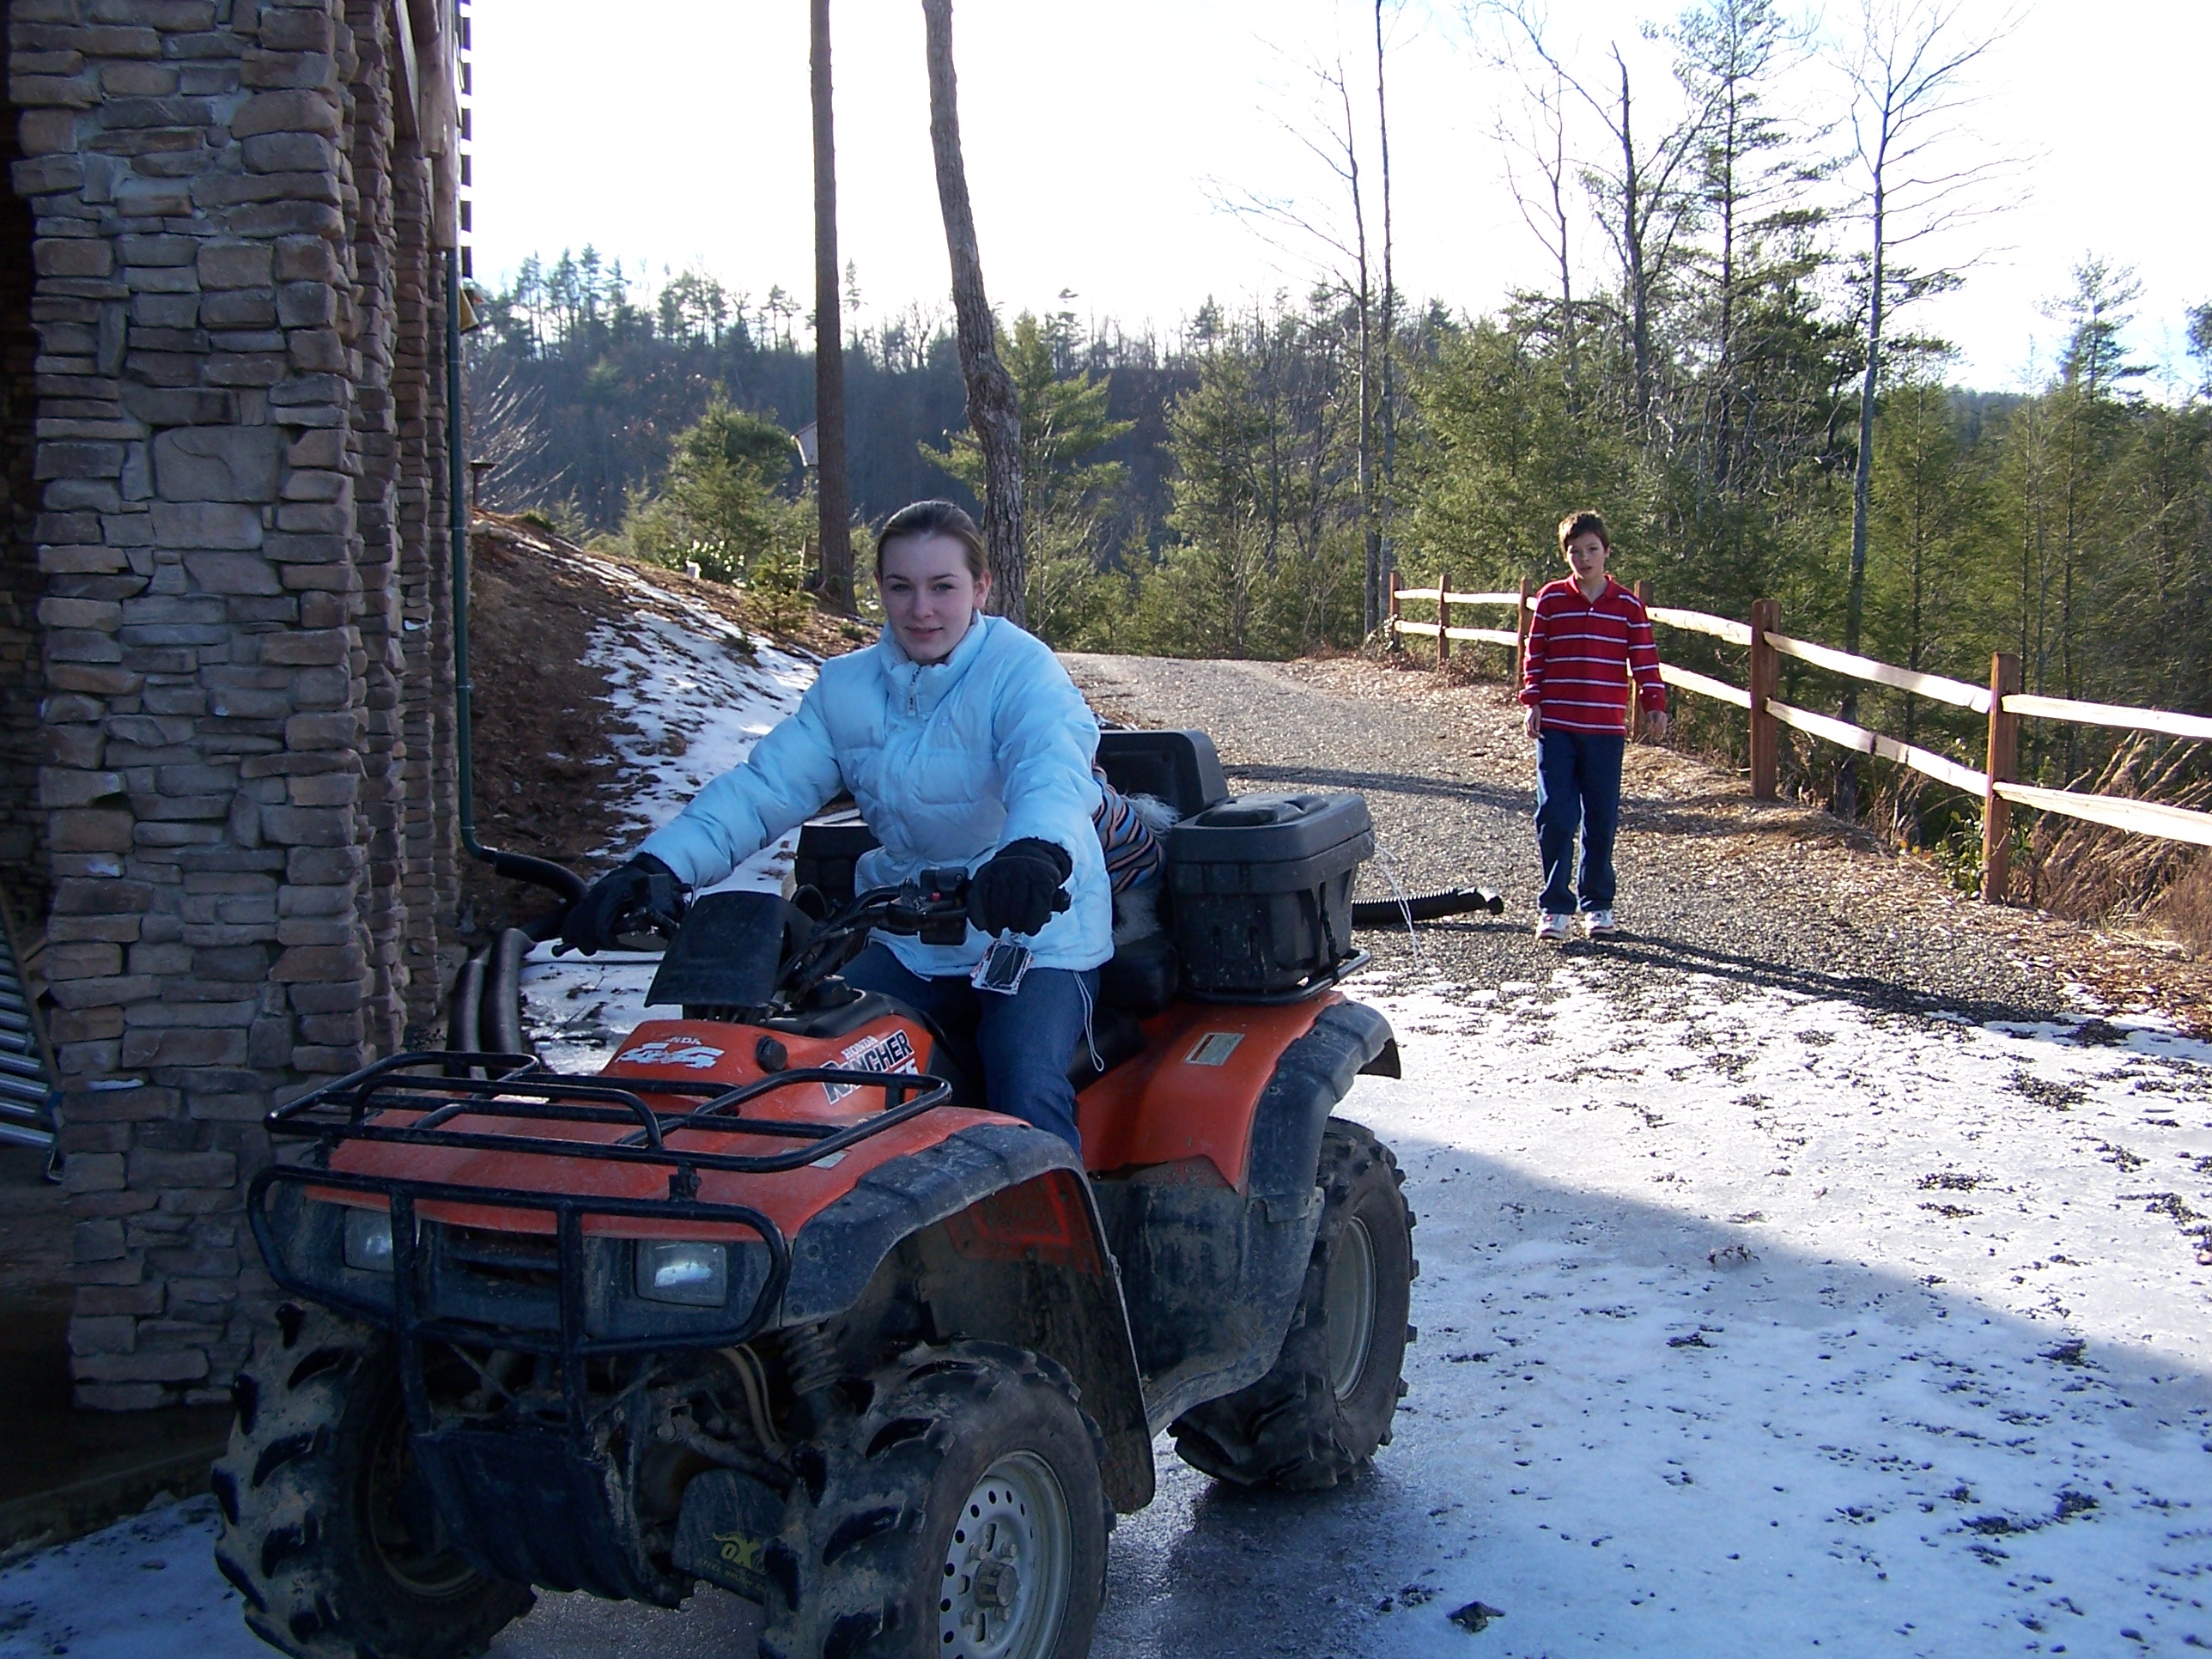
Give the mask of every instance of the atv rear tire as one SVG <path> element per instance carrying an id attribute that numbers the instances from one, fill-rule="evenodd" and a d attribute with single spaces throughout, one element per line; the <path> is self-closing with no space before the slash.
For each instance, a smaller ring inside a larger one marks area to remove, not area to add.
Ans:
<path id="1" fill-rule="evenodd" d="M 1274 1366 L 1261 1380 L 1234 1394 L 1191 1409 L 1170 1425 L 1182 1459 L 1209 1474 L 1236 1484 L 1303 1489 L 1329 1487 L 1364 1464 L 1390 1437 L 1405 1346 L 1413 1334 L 1407 1322 L 1413 1264 L 1410 1232 L 1413 1220 L 1400 1190 L 1404 1178 L 1389 1149 L 1362 1126 L 1332 1117 L 1324 1136 L 1316 1178 L 1326 1201 L 1300 1299 Z"/>
<path id="2" fill-rule="evenodd" d="M 394 1346 L 384 1334 L 321 1310 L 281 1309 L 278 1330 L 262 1344 L 235 1385 L 239 1413 L 228 1453 L 215 1465 L 210 1483 L 223 1516 L 216 1565 L 244 1599 L 246 1623 L 259 1638 L 296 1659 L 470 1659 L 534 1601 L 529 1588 L 480 1575 L 447 1544 L 428 1492 L 414 1472 Z"/>
<path id="3" fill-rule="evenodd" d="M 874 1379 L 870 1401 L 802 1452 L 785 1528 L 764 1560 L 769 1587 L 760 1651 L 764 1659 L 1083 1659 L 1103 1598 L 1107 1537 L 1114 1521 L 1097 1474 L 1103 1443 L 1060 1366 L 1024 1350 L 985 1342 L 920 1350 Z"/>

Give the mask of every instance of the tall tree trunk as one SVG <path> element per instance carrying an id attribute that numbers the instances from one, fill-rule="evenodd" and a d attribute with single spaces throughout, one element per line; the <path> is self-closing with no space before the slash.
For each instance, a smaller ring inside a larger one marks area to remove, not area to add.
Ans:
<path id="1" fill-rule="evenodd" d="M 1622 244 L 1628 276 L 1634 406 L 1639 438 L 1648 438 L 1652 396 L 1650 320 L 1653 280 L 1646 264 L 1643 239 L 1647 204 L 1644 199 L 1639 161 L 1632 137 L 1630 75 L 1616 47 L 1614 56 L 1620 76 L 1620 114 L 1617 129 L 1623 155 L 1622 192 Z"/>
<path id="2" fill-rule="evenodd" d="M 1382 446 L 1381 513 L 1367 607 L 1370 632 L 1381 624 L 1385 606 L 1384 584 L 1393 552 L 1391 532 L 1395 496 L 1395 304 L 1391 183 L 1386 91 L 1382 0 L 1375 0 L 1376 83 L 1383 222 L 1381 334 L 1382 380 L 1381 406 Z"/>
<path id="3" fill-rule="evenodd" d="M 1863 623 L 1877 398 L 1881 360 L 1886 251 L 1885 148 L 1877 149 L 1872 193 L 1872 236 L 1866 364 L 1863 374 L 1853 483 L 1851 538 L 1848 568 L 1844 650 L 1859 653 Z M 1858 775 L 1855 753 L 1846 750 L 1838 765 L 1835 811 L 1844 818 L 1856 817 L 1858 805 Z M 1855 682 L 1844 690 L 1838 710 L 1841 720 L 1855 723 L 1857 697 Z"/>
<path id="4" fill-rule="evenodd" d="M 995 350 L 995 322 L 988 302 L 961 149 L 952 45 L 951 0 L 924 0 L 933 144 L 939 192 L 951 264 L 958 349 L 966 390 L 968 415 L 982 453 L 985 478 L 984 529 L 995 610 L 1019 625 L 1026 622 L 1026 568 L 1018 402 L 1011 376 Z"/>
<path id="5" fill-rule="evenodd" d="M 1340 60 L 1335 84 L 1343 110 L 1346 180 L 1355 234 L 1358 416 L 1356 439 L 1357 484 L 1364 541 L 1363 640 L 1380 624 L 1381 538 L 1376 508 L 1374 468 L 1373 296 L 1362 187 L 1348 85 Z"/>
<path id="6" fill-rule="evenodd" d="M 835 148 L 829 0 L 811 0 L 816 277 L 816 362 L 817 485 L 822 584 L 817 600 L 825 608 L 847 615 L 855 611 L 847 454 L 841 293 L 837 242 Z"/>

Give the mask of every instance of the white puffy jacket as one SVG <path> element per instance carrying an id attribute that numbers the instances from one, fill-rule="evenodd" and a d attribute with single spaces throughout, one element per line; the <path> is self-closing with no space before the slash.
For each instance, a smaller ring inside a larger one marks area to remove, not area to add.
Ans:
<path id="1" fill-rule="evenodd" d="M 860 887 L 897 884 L 927 868 L 957 865 L 972 872 L 1006 843 L 1031 836 L 1059 844 L 1072 859 L 1071 905 L 1031 940 L 1036 966 L 1082 969 L 1101 965 L 1111 954 L 1110 896 L 1093 816 L 1102 797 L 1091 769 L 1098 738 L 1096 719 L 1047 645 L 1000 617 L 978 616 L 945 662 L 923 666 L 908 658 L 887 628 L 876 647 L 827 661 L 796 712 L 761 738 L 745 762 L 708 783 L 677 817 L 649 836 L 641 847 L 695 886 L 719 882 L 738 864 L 848 790 L 882 845 L 862 858 L 856 875 Z M 930 977 L 968 971 L 988 941 L 971 926 L 962 945 L 926 945 L 910 937 L 879 936 L 910 970 Z"/>

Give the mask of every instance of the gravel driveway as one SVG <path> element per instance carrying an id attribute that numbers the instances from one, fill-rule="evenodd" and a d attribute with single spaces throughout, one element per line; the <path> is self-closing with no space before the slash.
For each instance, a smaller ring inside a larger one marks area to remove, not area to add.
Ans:
<path id="1" fill-rule="evenodd" d="M 1607 990 L 1636 999 L 1665 994 L 1667 967 L 1745 984 L 1839 997 L 1893 1012 L 1960 1011 L 1978 1019 L 2044 1019 L 2070 1012 L 2052 963 L 2036 961 L 2026 919 L 1956 899 L 1922 866 L 1898 861 L 1828 815 L 1791 805 L 1756 805 L 1736 779 L 1685 757 L 1640 744 L 1629 755 L 1619 849 L 1622 935 L 1604 944 L 1571 943 L 1563 951 L 1618 979 Z M 1235 790 L 1359 790 L 1376 823 L 1378 855 L 1362 872 L 1359 896 L 1387 896 L 1391 877 L 1408 893 L 1481 883 L 1505 893 L 1505 913 L 1424 925 L 1417 946 L 1401 933 L 1363 934 L 1384 982 L 1400 986 L 1434 973 L 1468 988 L 1549 978 L 1563 951 L 1531 938 L 1540 880 L 1533 829 L 1533 751 L 1508 692 L 1495 685 L 1437 686 L 1433 677 L 1353 660 L 1285 665 L 1068 654 L 1062 660 L 1103 716 L 1133 725 L 1201 727 L 1212 734 Z"/>

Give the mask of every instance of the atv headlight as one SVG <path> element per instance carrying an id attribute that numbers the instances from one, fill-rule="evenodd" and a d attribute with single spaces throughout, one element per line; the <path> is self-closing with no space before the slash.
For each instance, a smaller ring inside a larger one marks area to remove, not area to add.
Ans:
<path id="1" fill-rule="evenodd" d="M 726 1304 L 728 1286 L 727 1249 L 722 1243 L 677 1241 L 641 1241 L 637 1247 L 635 1283 L 638 1296 L 655 1301 L 695 1306 L 720 1307 Z"/>
<path id="2" fill-rule="evenodd" d="M 346 1208 L 343 1226 L 343 1259 L 348 1267 L 388 1273 L 395 1270 L 392 1219 L 389 1209 Z"/>

